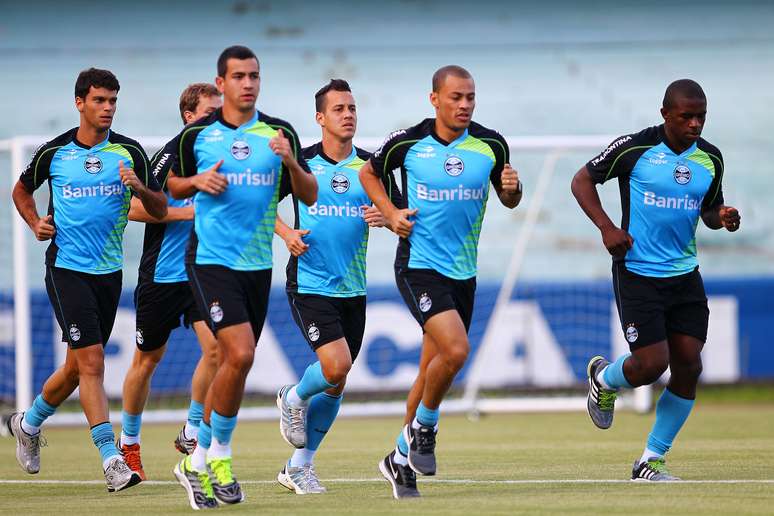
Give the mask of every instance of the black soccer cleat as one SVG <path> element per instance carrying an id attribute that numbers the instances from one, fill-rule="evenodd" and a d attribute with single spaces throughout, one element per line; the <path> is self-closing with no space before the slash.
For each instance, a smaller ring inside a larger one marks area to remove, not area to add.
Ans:
<path id="1" fill-rule="evenodd" d="M 379 470 L 386 480 L 391 484 L 394 499 L 412 498 L 416 498 L 421 496 L 417 488 L 415 472 L 409 467 L 398 464 L 394 461 L 395 450 L 393 450 L 378 465 Z"/>
<path id="2" fill-rule="evenodd" d="M 406 424 L 403 430 L 403 436 L 409 446 L 408 463 L 412 470 L 421 475 L 432 476 L 436 474 L 436 460 L 435 456 L 436 436 L 437 432 L 433 426 L 422 425 L 418 428 L 413 428 L 411 424 Z"/>

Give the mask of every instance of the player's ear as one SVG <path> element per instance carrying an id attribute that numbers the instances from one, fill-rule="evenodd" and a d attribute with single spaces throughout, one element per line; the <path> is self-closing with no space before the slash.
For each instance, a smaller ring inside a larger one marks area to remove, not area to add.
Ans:
<path id="1" fill-rule="evenodd" d="M 431 103 L 435 108 L 439 108 L 439 102 L 438 93 L 434 91 L 432 92 L 431 92 L 429 97 Z"/>
<path id="2" fill-rule="evenodd" d="M 315 115 L 315 119 L 318 124 L 322 127 L 324 127 L 325 115 L 322 113 L 318 111 Z"/>
<path id="3" fill-rule="evenodd" d="M 660 112 L 665 121 L 666 121 L 668 114 L 668 109 L 664 107 L 662 107 L 661 109 L 660 107 Z"/>
<path id="4" fill-rule="evenodd" d="M 77 110 L 81 113 L 83 112 L 85 100 L 80 97 L 76 96 L 75 99 L 75 106 Z"/>
<path id="5" fill-rule="evenodd" d="M 224 78 L 219 76 L 216 76 L 215 81 L 215 85 L 221 95 L 225 94 L 224 93 Z"/>

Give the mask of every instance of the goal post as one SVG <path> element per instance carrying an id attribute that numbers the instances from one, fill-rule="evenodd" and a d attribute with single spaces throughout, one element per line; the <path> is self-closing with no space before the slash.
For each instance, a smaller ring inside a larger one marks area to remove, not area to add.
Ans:
<path id="1" fill-rule="evenodd" d="M 547 191 L 556 185 L 556 173 L 560 160 L 571 153 L 587 157 L 593 155 L 614 139 L 610 136 L 532 136 L 528 137 L 507 137 L 514 165 L 527 180 L 525 190 L 525 205 L 518 207 L 520 222 L 513 234 L 507 236 L 512 245 L 500 241 L 498 260 L 504 265 L 498 281 L 491 281 L 480 290 L 490 306 L 475 311 L 482 313 L 474 323 L 477 334 L 470 338 L 478 343 L 456 387 L 460 395 L 450 396 L 441 407 L 444 412 L 470 414 L 511 411 L 552 411 L 585 410 L 585 396 L 581 393 L 582 378 L 565 366 L 564 379 L 552 385 L 551 378 L 536 379 L 525 372 L 515 383 L 519 386 L 538 387 L 537 393 L 510 395 L 507 373 L 493 384 L 489 368 L 504 353 L 502 335 L 515 326 L 531 341 L 533 350 L 542 348 L 541 339 L 545 339 L 545 322 L 537 305 L 521 299 L 514 303 L 524 275 L 525 258 L 535 240 L 535 231 L 546 208 Z M 13 333 L 15 389 L 13 396 L 16 408 L 25 409 L 30 406 L 35 389 L 37 360 L 33 347 L 33 329 L 41 317 L 51 317 L 32 307 L 28 265 L 28 243 L 31 239 L 26 223 L 12 209 L 12 242 L 6 242 L 13 248 Z M 368 393 L 383 388 L 393 391 L 408 390 L 412 376 L 412 361 L 400 342 L 386 345 L 383 336 L 369 340 L 369 353 L 355 363 L 347 391 Z M 9 181 L 13 186 L 34 149 L 48 139 L 38 136 L 22 136 L 0 141 L 0 153 L 10 154 Z M 345 416 L 396 415 L 404 413 L 404 401 L 379 400 L 344 403 L 341 414 Z M 388 318 L 398 310 L 397 294 L 378 294 L 389 300 L 372 302 L 369 284 L 369 326 L 401 326 Z M 649 410 L 652 404 L 650 387 L 635 390 L 633 395 L 621 398 L 624 405 L 642 412 Z M 180 421 L 186 411 L 177 409 L 156 409 L 145 411 L 145 422 Z M 296 339 L 298 331 L 291 322 L 278 330 L 269 318 L 265 339 L 279 341 L 292 334 Z M 268 419 L 276 417 L 273 407 L 244 406 L 239 417 L 249 419 Z M 520 155 L 525 152 L 541 154 L 540 165 L 531 167 L 532 173 L 521 169 Z M 277 355 L 278 360 L 286 359 L 285 380 L 299 377 L 298 358 Z M 167 137 L 137 138 L 150 155 L 166 143 Z M 81 414 L 57 414 L 51 420 L 51 424 L 79 424 L 84 420 Z M 382 138 L 355 138 L 355 145 L 374 151 L 382 142 Z M 268 394 L 279 386 L 247 382 L 251 393 Z M 571 387 L 569 395 L 551 396 L 541 393 L 540 388 Z M 537 354 L 529 360 L 544 360 L 535 367 L 553 368 L 550 354 Z M 610 328 L 609 309 L 595 325 Z M 179 389 L 191 380 L 187 377 L 169 382 Z M 110 376 L 123 378 L 124 370 L 110 370 Z M 620 338 L 620 334 L 609 336 L 603 332 L 596 336 L 602 339 Z M 419 339 L 420 329 L 414 325 L 408 330 Z M 494 389 L 497 396 L 483 396 L 481 391 Z M 301 139 L 306 146 L 318 140 L 314 137 Z M 284 270 L 283 258 L 275 263 L 275 269 Z M 57 339 L 59 330 L 54 321 L 52 339 Z M 118 323 L 113 333 L 127 330 Z M 567 310 L 578 311 L 576 303 L 567 306 Z M 126 245 L 143 247 L 141 242 L 131 242 Z M 569 183 L 558 186 L 569 193 Z M 563 309 L 561 303 L 553 307 L 560 313 Z M 577 206 L 564 206 L 568 210 L 578 210 Z M 610 305 L 609 297 L 603 297 L 602 302 Z M 581 319 L 586 315 L 579 313 L 572 316 Z M 136 265 L 127 263 L 125 269 L 129 270 Z M 366 373 L 359 372 L 366 367 L 371 369 Z M 110 414 L 114 422 L 119 414 Z M 574 350 L 579 356 L 585 350 Z M 387 358 L 380 362 L 380 353 Z M 41 261 L 33 256 L 32 263 Z M 498 209 L 490 203 L 490 210 Z M 380 344 L 388 347 L 376 349 Z"/>

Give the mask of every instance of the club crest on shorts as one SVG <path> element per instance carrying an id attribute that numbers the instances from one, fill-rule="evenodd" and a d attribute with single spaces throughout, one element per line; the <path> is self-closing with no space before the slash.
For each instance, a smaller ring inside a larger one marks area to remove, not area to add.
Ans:
<path id="1" fill-rule="evenodd" d="M 464 162 L 457 156 L 452 155 L 448 157 L 444 163 L 444 168 L 447 174 L 453 177 L 459 176 L 463 172 L 464 168 Z"/>
<path id="2" fill-rule="evenodd" d="M 136 344 L 139 346 L 143 345 L 144 341 L 144 338 L 143 333 L 141 329 L 137 329 L 136 332 Z"/>
<path id="3" fill-rule="evenodd" d="M 224 314 L 222 309 L 217 301 L 214 301 L 210 306 L 209 314 L 211 318 L 214 323 L 219 323 L 223 318 Z"/>
<path id="4" fill-rule="evenodd" d="M 426 291 L 420 296 L 419 301 L 419 308 L 422 313 L 427 312 L 431 309 L 432 305 L 432 301 L 430 297 Z"/>
<path id="5" fill-rule="evenodd" d="M 72 324 L 69 329 L 69 331 L 70 339 L 74 342 L 75 342 L 79 341 L 81 337 L 81 333 L 77 326 L 74 324 Z"/>
<path id="6" fill-rule="evenodd" d="M 89 154 L 85 159 L 84 164 L 84 168 L 88 173 L 92 174 L 96 174 L 100 172 L 103 168 L 103 164 L 101 160 L 98 156 L 93 154 Z"/>
<path id="7" fill-rule="evenodd" d="M 674 178 L 677 183 L 681 185 L 687 184 L 691 179 L 691 173 L 690 168 L 684 165 L 680 164 L 674 169 Z"/>
<path id="8" fill-rule="evenodd" d="M 341 194 L 345 193 L 350 187 L 350 182 L 348 178 L 344 175 L 340 174 L 335 174 L 331 180 L 331 187 L 336 193 Z"/>
<path id="9" fill-rule="evenodd" d="M 627 327 L 625 332 L 627 341 L 630 343 L 634 343 L 638 338 L 638 331 L 633 323 L 632 323 L 627 326 Z"/>
<path id="10" fill-rule="evenodd" d="M 315 325 L 317 324 L 313 323 L 309 325 L 307 332 L 308 338 L 309 336 L 310 341 L 315 342 L 320 338 L 320 333 L 319 328 Z"/>
<path id="11" fill-rule="evenodd" d="M 246 140 L 237 138 L 233 142 L 230 149 L 231 154 L 235 159 L 239 160 L 243 160 L 250 156 L 251 150 L 249 145 Z"/>

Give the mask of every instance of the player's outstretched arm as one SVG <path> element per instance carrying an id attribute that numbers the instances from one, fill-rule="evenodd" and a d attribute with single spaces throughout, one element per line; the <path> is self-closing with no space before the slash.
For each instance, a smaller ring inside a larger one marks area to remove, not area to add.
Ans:
<path id="1" fill-rule="evenodd" d="M 523 186 L 517 171 L 512 168 L 510 164 L 506 163 L 502 169 L 500 183 L 495 185 L 495 189 L 502 204 L 508 208 L 513 209 L 520 203 L 523 193 Z"/>
<path id="2" fill-rule="evenodd" d="M 168 207 L 166 216 L 161 219 L 157 219 L 153 217 L 148 213 L 139 199 L 133 197 L 130 202 L 130 209 L 128 215 L 129 220 L 138 222 L 153 223 L 166 223 L 192 220 L 194 216 L 194 210 L 193 206 L 177 207 Z"/>
<path id="3" fill-rule="evenodd" d="M 711 229 L 719 229 L 724 228 L 730 232 L 736 231 L 740 228 L 741 217 L 737 209 L 730 206 L 721 205 L 714 208 L 706 209 L 702 210 L 701 215 L 703 221 L 706 226 Z"/>
<path id="4" fill-rule="evenodd" d="M 284 135 L 282 129 L 278 129 L 276 136 L 270 140 L 269 145 L 271 149 L 276 155 L 280 156 L 285 167 L 290 173 L 290 182 L 294 196 L 308 206 L 310 206 L 315 203 L 317 199 L 318 187 L 316 179 L 313 175 L 302 168 L 295 156 L 295 154 L 289 140 Z"/>
<path id="5" fill-rule="evenodd" d="M 381 181 L 369 160 L 359 171 L 359 178 L 362 185 L 367 194 L 376 207 L 382 214 L 386 221 L 385 225 L 391 230 L 403 238 L 408 238 L 413 228 L 414 222 L 410 221 L 409 217 L 415 215 L 419 211 L 416 209 L 398 209 L 391 201 L 385 189 L 383 182 Z"/>
<path id="6" fill-rule="evenodd" d="M 304 242 L 302 237 L 308 235 L 311 231 L 307 229 L 294 229 L 285 224 L 279 215 L 277 215 L 275 221 L 275 228 L 274 232 L 284 241 L 289 252 L 296 257 L 300 256 L 308 250 L 309 245 Z"/>
<path id="7" fill-rule="evenodd" d="M 52 238 L 56 231 L 51 214 L 41 218 L 38 214 L 35 201 L 33 195 L 26 188 L 21 181 L 17 181 L 12 192 L 12 197 L 17 210 L 23 219 L 28 225 L 39 241 L 44 241 Z"/>
<path id="8" fill-rule="evenodd" d="M 612 256 L 623 256 L 632 247 L 634 240 L 628 233 L 614 224 L 603 208 L 597 190 L 590 173 L 584 165 L 574 176 L 571 185 L 571 190 L 578 204 L 601 232 L 604 245 Z"/>

